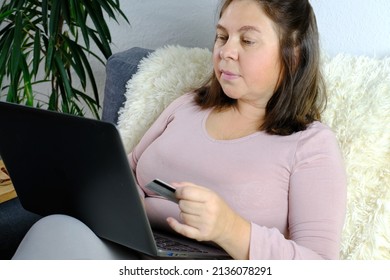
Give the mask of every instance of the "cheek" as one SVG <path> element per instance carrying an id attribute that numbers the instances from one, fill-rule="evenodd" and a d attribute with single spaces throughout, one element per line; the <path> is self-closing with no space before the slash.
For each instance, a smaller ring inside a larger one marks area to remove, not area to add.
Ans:
<path id="1" fill-rule="evenodd" d="M 214 71 L 218 78 L 219 70 L 219 64 L 221 59 L 220 58 L 219 52 L 220 52 L 219 50 L 215 49 L 213 51 L 213 63 Z"/>
<path id="2" fill-rule="evenodd" d="M 263 63 L 259 63 L 259 62 L 258 58 L 254 58 L 250 59 L 242 59 L 241 62 L 241 73 L 249 83 L 250 81 L 255 82 L 262 78 L 263 76 L 268 74 L 265 68 Z"/>
<path id="3" fill-rule="evenodd" d="M 277 80 L 279 75 L 279 68 L 280 70 L 279 64 L 276 59 L 271 59 L 264 57 L 260 58 L 254 59 L 248 59 L 246 64 L 245 71 L 247 72 L 248 76 L 252 78 L 257 79 L 260 77 L 264 77 L 268 80 Z"/>

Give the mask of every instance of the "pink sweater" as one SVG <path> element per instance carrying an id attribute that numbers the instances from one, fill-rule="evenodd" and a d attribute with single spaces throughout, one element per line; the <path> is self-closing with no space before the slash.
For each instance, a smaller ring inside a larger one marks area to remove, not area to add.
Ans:
<path id="1" fill-rule="evenodd" d="M 216 192 L 239 214 L 251 223 L 250 259 L 337 259 L 339 255 L 341 233 L 344 221 L 346 204 L 346 176 L 342 158 L 334 133 L 326 126 L 316 121 L 304 131 L 287 136 L 279 136 L 258 132 L 245 137 L 233 140 L 215 140 L 210 137 L 205 128 L 205 122 L 211 110 L 201 110 L 193 101 L 193 94 L 189 93 L 179 98 L 169 105 L 147 132 L 129 156 L 131 165 L 141 188 L 156 177 L 167 182 L 189 181 L 210 188 Z M 176 204 L 156 196 L 144 188 L 146 210 L 153 226 L 167 227 L 166 217 L 171 216 L 178 219 L 178 208 Z"/>

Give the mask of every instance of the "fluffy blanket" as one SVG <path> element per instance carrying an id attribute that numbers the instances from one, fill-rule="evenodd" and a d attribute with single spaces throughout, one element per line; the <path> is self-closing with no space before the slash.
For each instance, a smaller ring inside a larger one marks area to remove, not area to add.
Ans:
<path id="1" fill-rule="evenodd" d="M 341 253 L 341 259 L 390 259 L 390 64 L 390 58 L 378 59 L 340 54 L 334 58 L 325 57 L 323 61 L 323 71 L 329 91 L 329 102 L 322 121 L 329 125 L 336 133 L 345 161 L 348 177 L 348 199 L 347 214 L 343 234 Z M 207 49 L 168 46 L 157 50 L 141 61 L 138 72 L 127 82 L 126 101 L 119 113 L 118 127 L 121 133 L 126 150 L 130 151 L 165 107 L 178 96 L 200 86 L 206 82 L 212 70 L 211 61 L 211 52 Z"/>

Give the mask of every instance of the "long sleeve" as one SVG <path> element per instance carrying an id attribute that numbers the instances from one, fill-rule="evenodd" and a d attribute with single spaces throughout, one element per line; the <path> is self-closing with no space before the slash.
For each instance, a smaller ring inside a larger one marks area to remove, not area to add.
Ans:
<path id="1" fill-rule="evenodd" d="M 319 129 L 312 128 L 310 132 L 302 134 L 297 146 L 290 182 L 288 198 L 288 222 L 289 240 L 284 237 L 278 230 L 266 228 L 260 225 L 252 224 L 250 256 L 253 259 L 339 259 L 339 254 L 342 228 L 344 221 L 346 205 L 346 177 L 345 170 L 336 139 L 329 129 Z"/>

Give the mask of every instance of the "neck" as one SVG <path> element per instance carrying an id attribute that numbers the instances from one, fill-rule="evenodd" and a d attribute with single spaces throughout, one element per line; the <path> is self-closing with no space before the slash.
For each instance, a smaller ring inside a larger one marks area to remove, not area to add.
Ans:
<path id="1" fill-rule="evenodd" d="M 249 123 L 253 123 L 257 125 L 257 127 L 259 127 L 263 121 L 265 116 L 265 106 L 260 106 L 249 102 L 243 101 L 238 100 L 236 105 L 233 110 L 235 114 L 239 117 L 245 120 Z"/>

